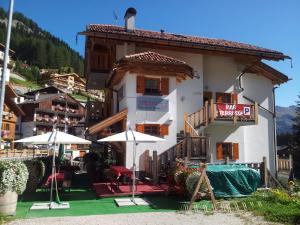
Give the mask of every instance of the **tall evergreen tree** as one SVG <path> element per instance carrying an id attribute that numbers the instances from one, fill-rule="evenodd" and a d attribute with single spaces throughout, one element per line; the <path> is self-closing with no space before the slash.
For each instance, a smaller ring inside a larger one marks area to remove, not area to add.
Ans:
<path id="1" fill-rule="evenodd" d="M 293 145 L 292 143 L 293 149 L 293 159 L 294 163 L 293 167 L 295 172 L 295 176 L 299 178 L 300 178 L 300 94 L 299 97 L 299 101 L 297 101 L 296 111 L 296 115 L 294 119 L 293 132 Z"/>

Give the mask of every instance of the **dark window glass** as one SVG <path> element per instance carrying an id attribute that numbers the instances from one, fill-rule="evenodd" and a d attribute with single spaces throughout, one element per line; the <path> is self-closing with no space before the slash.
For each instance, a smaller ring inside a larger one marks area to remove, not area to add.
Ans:
<path id="1" fill-rule="evenodd" d="M 160 136 L 159 127 L 158 125 L 145 125 L 144 128 L 144 133 L 147 134 L 155 136 Z"/>
<path id="2" fill-rule="evenodd" d="M 157 79 L 145 79 L 145 94 L 152 95 L 159 95 L 159 80 Z"/>
<path id="3" fill-rule="evenodd" d="M 226 159 L 226 157 L 229 157 L 229 159 L 233 159 L 232 144 L 233 143 L 222 143 L 223 158 Z"/>

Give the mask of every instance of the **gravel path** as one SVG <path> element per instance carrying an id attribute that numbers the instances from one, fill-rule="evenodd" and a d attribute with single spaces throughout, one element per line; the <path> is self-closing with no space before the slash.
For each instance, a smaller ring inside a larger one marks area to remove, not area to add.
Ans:
<path id="1" fill-rule="evenodd" d="M 181 214 L 173 212 L 160 212 L 156 213 L 143 213 L 121 214 L 102 215 L 90 216 L 66 217 L 57 217 L 43 218 L 27 219 L 17 220 L 9 223 L 9 225 L 82 225 L 150 225 L 197 225 L 201 224 L 214 225 L 256 225 L 271 225 L 276 224 L 264 221 L 261 217 L 255 217 L 248 213 L 238 214 L 240 215 L 234 214 L 214 213 L 213 215 L 195 214 Z"/>

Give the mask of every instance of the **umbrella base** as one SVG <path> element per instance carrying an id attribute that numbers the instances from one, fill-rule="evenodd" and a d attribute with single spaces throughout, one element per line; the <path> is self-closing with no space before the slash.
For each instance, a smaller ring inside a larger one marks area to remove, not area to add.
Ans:
<path id="1" fill-rule="evenodd" d="M 120 207 L 125 206 L 130 206 L 143 205 L 145 206 L 150 205 L 147 201 L 142 198 L 133 198 L 135 199 L 129 198 L 116 198 L 115 200 L 116 204 Z"/>
<path id="2" fill-rule="evenodd" d="M 34 203 L 30 209 L 31 210 L 50 210 L 54 209 L 52 210 L 59 209 L 66 209 L 70 208 L 70 206 L 68 202 L 63 202 L 59 204 L 55 202 L 50 202 L 52 203 L 46 202 L 48 203 Z"/>

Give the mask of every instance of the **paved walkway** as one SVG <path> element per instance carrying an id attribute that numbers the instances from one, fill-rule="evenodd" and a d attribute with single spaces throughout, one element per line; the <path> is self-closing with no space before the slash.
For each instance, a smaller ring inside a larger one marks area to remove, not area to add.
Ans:
<path id="1" fill-rule="evenodd" d="M 101 215 L 91 216 L 67 217 L 58 217 L 44 218 L 26 219 L 13 221 L 8 225 L 197 225 L 201 224 L 214 225 L 256 225 L 272 225 L 276 223 L 265 222 L 261 217 L 256 217 L 251 214 L 247 213 L 243 213 L 239 215 L 233 214 L 215 213 L 212 215 L 205 215 L 201 213 L 197 214 L 181 214 L 173 212 L 162 213 L 161 211 L 157 213 L 142 213 L 120 214 Z"/>

